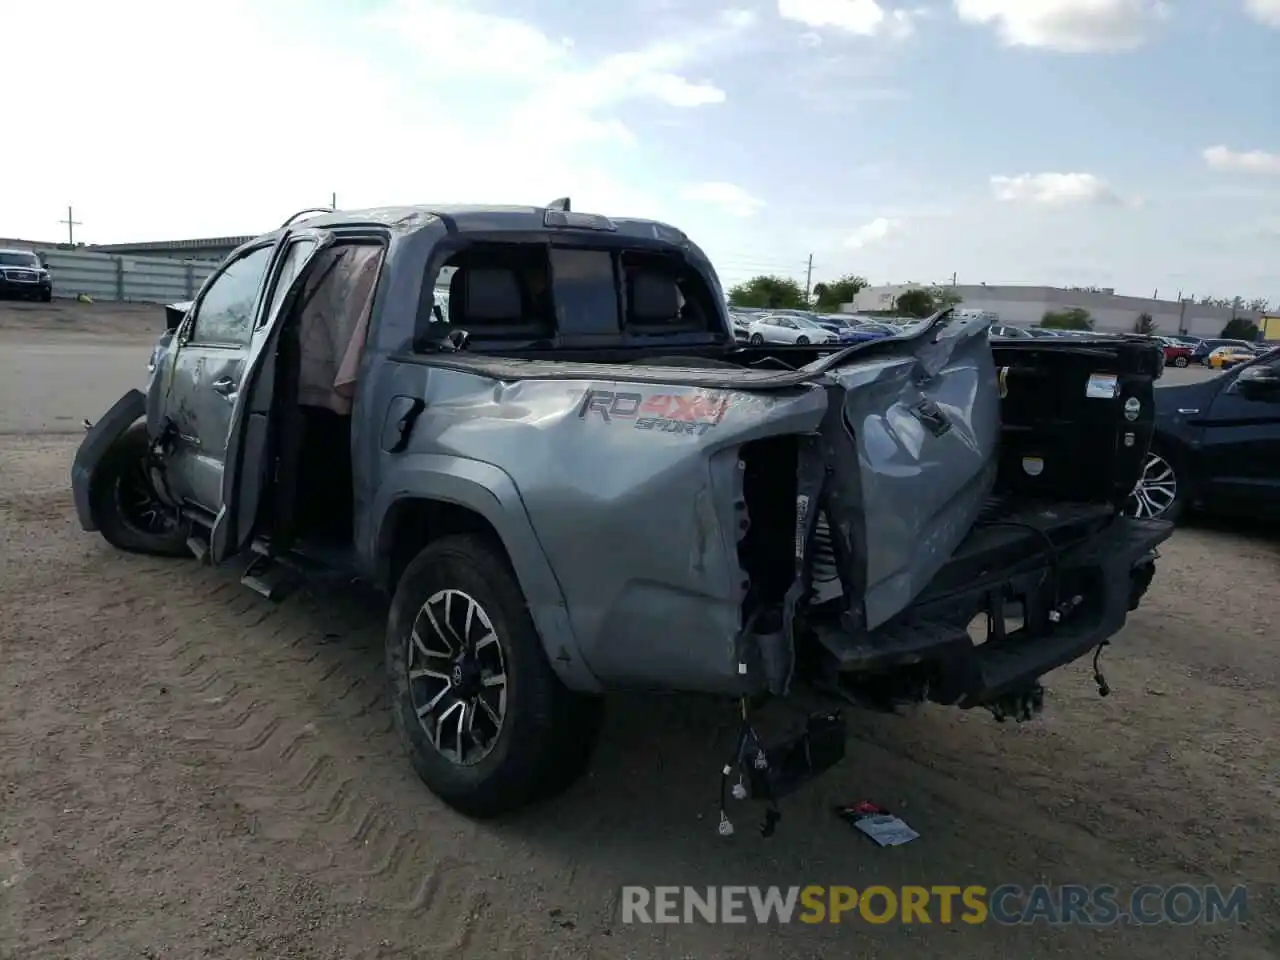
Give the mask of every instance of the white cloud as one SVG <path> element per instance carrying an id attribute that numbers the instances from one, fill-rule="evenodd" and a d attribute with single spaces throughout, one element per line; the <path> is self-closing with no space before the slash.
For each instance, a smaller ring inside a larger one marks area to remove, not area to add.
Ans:
<path id="1" fill-rule="evenodd" d="M 1280 28 L 1280 0 L 1245 0 L 1244 5 L 1246 12 L 1259 22 L 1272 27 Z"/>
<path id="2" fill-rule="evenodd" d="M 1121 202 L 1119 196 L 1106 182 L 1095 175 L 1087 173 L 1029 173 L 1013 176 L 992 176 L 989 181 L 996 200 L 1045 206 L 1063 206 L 1079 204 L 1104 204 Z"/>
<path id="3" fill-rule="evenodd" d="M 651 96 L 673 107 L 688 108 L 721 103 L 726 100 L 725 92 L 712 84 L 704 82 L 693 82 L 674 74 L 660 73 L 643 77 L 639 82 L 641 88 Z"/>
<path id="4" fill-rule="evenodd" d="M 901 230 L 901 222 L 897 220 L 883 217 L 879 217 L 856 228 L 844 241 L 845 246 L 852 249 L 861 249 L 881 243 Z"/>
<path id="5" fill-rule="evenodd" d="M 913 12 L 905 9 L 888 9 L 876 0 L 777 0 L 778 15 L 785 19 L 794 21 L 814 29 L 831 28 L 855 35 L 868 37 L 882 35 L 901 38 L 913 32 Z"/>
<path id="6" fill-rule="evenodd" d="M 722 212 L 734 217 L 745 218 L 755 215 L 764 205 L 764 201 L 754 196 L 739 186 L 724 182 L 711 181 L 687 186 L 680 193 L 681 199 L 687 202 L 706 204 L 717 208 Z"/>
<path id="7" fill-rule="evenodd" d="M 1234 172 L 1280 175 L 1280 153 L 1269 153 L 1261 150 L 1243 151 L 1234 151 L 1223 145 L 1206 148 L 1203 152 L 1203 158 L 1210 167 L 1216 170 Z"/>
<path id="8" fill-rule="evenodd" d="M 757 19 L 750 12 L 730 11 L 682 27 L 677 34 L 604 55 L 509 16 L 481 13 L 465 1 L 419 0 L 359 8 L 337 2 L 263 4 L 247 0 L 224 0 L 213 17 L 201 5 L 149 0 L 119 0 L 108 7 L 93 0 L 47 0 L 41 13 L 60 25 L 59 45 L 69 58 L 55 81 L 40 84 L 42 111 L 77 118 L 64 137 L 28 139 L 21 151 L 0 152 L 0 181 L 30 185 L 5 203 L 6 233 L 51 240 L 68 201 L 75 205 L 78 237 L 90 243 L 272 230 L 292 210 L 328 201 L 331 191 L 347 207 L 419 202 L 537 203 L 570 193 L 576 209 L 668 219 L 677 211 L 672 191 L 662 189 L 665 167 L 634 149 L 636 134 L 623 121 L 628 103 L 646 101 L 678 114 L 724 101 L 724 93 L 703 76 L 717 58 L 734 53 Z M 289 91 L 286 128 L 322 137 L 325 148 L 297 160 L 264 165 L 249 144 L 282 143 L 282 112 L 259 108 L 265 90 Z M 211 126 L 194 114 L 189 85 L 154 83 L 155 77 L 218 76 L 219 122 Z M 18 76 L 44 76 L 44 56 L 36 46 L 9 45 L 4 66 Z M 110 104 L 162 120 L 160 139 L 141 137 L 112 118 Z M 157 162 L 158 152 L 175 142 L 194 143 L 180 167 Z M 310 95 L 301 95 L 310 65 L 322 65 L 325 77 Z M 226 71 L 227 50 L 236 51 L 236 70 Z M 379 144 L 377 164 L 370 166 L 369 142 Z M 146 97 L 116 93 L 146 89 Z"/>
<path id="9" fill-rule="evenodd" d="M 1129 50 L 1141 45 L 1148 37 L 1154 24 L 1165 15 L 1165 4 L 1160 0 L 953 0 L 957 15 L 965 22 L 994 26 L 1006 45 L 1042 48 L 1071 53 Z"/>
<path id="10" fill-rule="evenodd" d="M 756 24 L 755 14 L 746 10 L 724 10 L 712 24 L 685 30 L 679 37 L 591 60 L 574 56 L 572 43 L 556 39 L 518 20 L 481 13 L 451 0 L 394 0 L 369 18 L 397 41 L 419 51 L 424 73 L 451 84 L 465 77 L 508 84 L 524 93 L 512 119 L 521 133 L 554 130 L 556 140 L 576 137 L 590 141 L 632 142 L 633 138 L 619 119 L 601 115 L 624 101 L 649 98 L 676 108 L 692 108 L 725 102 L 726 92 L 705 80 L 690 80 L 680 73 L 688 66 L 704 63 L 710 53 Z"/>

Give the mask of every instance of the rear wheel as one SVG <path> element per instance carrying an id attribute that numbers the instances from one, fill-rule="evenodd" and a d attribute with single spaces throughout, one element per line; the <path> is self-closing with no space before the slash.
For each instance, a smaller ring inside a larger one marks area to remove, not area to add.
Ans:
<path id="1" fill-rule="evenodd" d="M 806 336 L 802 335 L 796 338 L 795 344 L 799 345 L 809 345 L 810 341 Z"/>
<path id="2" fill-rule="evenodd" d="M 577 694 L 564 687 L 548 661 L 519 586 L 503 554 L 486 537 L 463 535 L 446 537 L 426 547 L 406 569 L 393 599 L 386 637 L 386 659 L 395 722 L 416 771 L 431 791 L 456 810 L 476 818 L 495 817 L 556 794 L 573 782 L 586 766 L 600 724 L 600 699 Z"/>
<path id="3" fill-rule="evenodd" d="M 176 511 L 164 504 L 156 494 L 148 473 L 149 441 L 145 423 L 137 423 L 121 434 L 103 455 L 91 482 L 90 505 L 92 516 L 104 538 L 118 549 L 136 553 L 164 556 L 190 556 L 186 532 Z"/>
<path id="4" fill-rule="evenodd" d="M 1189 361 L 1187 357 L 1183 356 L 1177 356 L 1174 361 L 1174 367 L 1184 368 L 1189 365 Z"/>
<path id="5" fill-rule="evenodd" d="M 1188 492 L 1185 478 L 1177 465 L 1179 460 L 1161 446 L 1153 445 L 1146 458 L 1142 473 L 1126 507 L 1126 515 L 1138 518 L 1176 521 L 1184 511 Z"/>

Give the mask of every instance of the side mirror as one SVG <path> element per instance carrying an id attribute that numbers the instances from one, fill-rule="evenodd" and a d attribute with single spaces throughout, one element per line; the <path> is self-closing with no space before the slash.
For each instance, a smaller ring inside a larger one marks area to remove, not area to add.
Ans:
<path id="1" fill-rule="evenodd" d="M 1280 402 L 1280 372 L 1273 366 L 1257 366 L 1244 369 L 1236 380 L 1236 387 L 1239 393 L 1247 399 L 1265 402 Z"/>

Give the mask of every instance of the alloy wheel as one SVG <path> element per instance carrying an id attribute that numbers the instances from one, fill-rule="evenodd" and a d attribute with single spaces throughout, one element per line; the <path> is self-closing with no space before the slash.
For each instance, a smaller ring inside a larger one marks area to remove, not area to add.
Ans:
<path id="1" fill-rule="evenodd" d="M 409 637 L 406 661 L 411 699 L 420 724 L 430 743 L 441 755 L 459 765 L 470 766 L 480 762 L 492 752 L 506 721 L 507 685 L 503 649 L 489 616 L 480 603 L 462 590 L 446 589 L 434 593 L 419 610 Z"/>
<path id="2" fill-rule="evenodd" d="M 172 531 L 178 522 L 174 512 L 161 503 L 153 490 L 145 461 L 140 460 L 120 475 L 115 491 L 121 517 L 138 532 L 149 535 L 163 535 Z"/>
<path id="3" fill-rule="evenodd" d="M 1176 501 L 1178 492 L 1177 477 L 1172 466 L 1165 458 L 1151 451 L 1146 458 L 1141 476 L 1131 495 L 1126 512 L 1135 518 L 1158 518 L 1167 513 Z"/>

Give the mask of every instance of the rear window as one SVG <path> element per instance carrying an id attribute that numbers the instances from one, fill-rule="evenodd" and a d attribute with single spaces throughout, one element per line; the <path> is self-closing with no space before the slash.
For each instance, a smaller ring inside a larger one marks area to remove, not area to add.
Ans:
<path id="1" fill-rule="evenodd" d="M 610 251 L 553 248 L 550 253 L 557 332 L 565 336 L 604 334 L 618 334 L 620 330 L 620 302 L 614 255 Z"/>
<path id="2" fill-rule="evenodd" d="M 645 338 L 681 334 L 724 339 L 712 284 L 677 254 L 658 251 L 537 244 L 476 243 L 454 255 L 431 281 L 435 299 L 425 335 L 431 340 L 455 330 L 465 330 L 474 346 L 495 342 L 532 349 L 612 343 L 618 345 Z"/>

